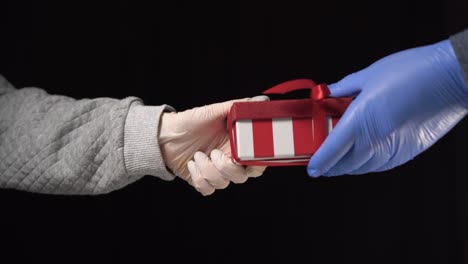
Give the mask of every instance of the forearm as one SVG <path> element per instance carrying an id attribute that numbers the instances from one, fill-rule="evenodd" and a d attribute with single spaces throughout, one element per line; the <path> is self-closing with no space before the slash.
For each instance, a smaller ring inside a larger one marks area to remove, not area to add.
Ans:
<path id="1" fill-rule="evenodd" d="M 25 88 L 16 90 L 4 80 L 0 93 L 0 187 L 43 193 L 62 194 L 93 194 L 106 193 L 123 187 L 139 179 L 145 175 L 153 175 L 170 181 L 174 176 L 167 172 L 160 154 L 157 138 L 158 123 L 162 110 L 173 110 L 167 106 L 144 107 L 140 99 L 132 97 L 121 100 L 106 98 L 75 100 L 64 96 L 50 95 L 41 89 L 33 88 Z"/>

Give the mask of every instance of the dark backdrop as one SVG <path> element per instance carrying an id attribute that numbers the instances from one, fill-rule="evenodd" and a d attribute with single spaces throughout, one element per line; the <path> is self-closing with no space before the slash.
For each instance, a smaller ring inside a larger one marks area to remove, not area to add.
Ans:
<path id="1" fill-rule="evenodd" d="M 80 196 L 50 196 L 0 189 L 0 263 L 12 263 L 5 259 L 70 263 L 110 262 L 145 263 L 189 262 L 202 263 L 255 263 L 277 261 L 284 263 L 463 263 L 467 234 L 467 161 L 466 157 L 468 126 L 465 119 L 430 149 L 405 165 L 387 172 L 356 176 L 312 179 L 307 176 L 305 168 L 268 168 L 263 176 L 240 185 L 234 185 L 205 198 L 180 179 L 169 183 L 150 176 L 111 194 L 92 197 Z M 311 78 L 319 82 L 332 83 L 386 55 L 399 50 L 436 42 L 467 27 L 468 2 L 462 0 L 428 1 L 296 1 L 220 1 L 207 4 L 197 1 L 92 1 L 0 1 L 0 72 L 18 87 L 37 86 L 51 93 L 83 98 L 139 96 L 149 105 L 170 104 L 179 110 L 230 99 L 256 95 L 274 84 L 297 77 Z"/>

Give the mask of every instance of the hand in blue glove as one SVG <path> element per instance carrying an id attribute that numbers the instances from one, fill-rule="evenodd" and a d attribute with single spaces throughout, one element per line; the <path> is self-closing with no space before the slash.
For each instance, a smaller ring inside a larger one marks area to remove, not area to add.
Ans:
<path id="1" fill-rule="evenodd" d="M 401 51 L 383 58 L 362 70 L 347 76 L 330 87 L 332 97 L 356 96 L 337 125 L 310 160 L 307 169 L 310 176 L 332 176 L 348 174 L 361 174 L 388 170 L 405 163 L 427 149 L 454 127 L 468 112 L 468 86 L 449 40 L 445 40 L 434 44 Z"/>

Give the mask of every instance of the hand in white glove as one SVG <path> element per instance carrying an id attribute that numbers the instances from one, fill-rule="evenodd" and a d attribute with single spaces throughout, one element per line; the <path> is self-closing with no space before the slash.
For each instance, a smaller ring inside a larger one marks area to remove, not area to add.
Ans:
<path id="1" fill-rule="evenodd" d="M 227 113 L 234 102 L 239 101 L 264 101 L 270 99 L 266 96 L 257 96 L 257 97 L 234 100 L 209 105 L 195 108 L 181 112 L 168 112 L 163 114 L 160 127 L 159 140 L 163 158 L 167 166 L 173 173 L 186 181 L 202 194 L 206 196 L 211 194 L 217 189 L 223 189 L 227 187 L 231 181 L 235 183 L 243 183 L 250 177 L 257 177 L 263 174 L 266 167 L 260 166 L 244 166 L 234 164 L 231 159 L 231 152 L 226 122 Z"/>

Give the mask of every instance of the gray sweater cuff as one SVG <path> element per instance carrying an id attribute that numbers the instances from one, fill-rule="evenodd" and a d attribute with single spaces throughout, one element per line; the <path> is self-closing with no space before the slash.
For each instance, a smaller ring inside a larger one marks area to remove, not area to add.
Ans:
<path id="1" fill-rule="evenodd" d="M 464 75 L 465 81 L 468 82 L 468 29 L 465 30 L 454 35 L 450 37 L 450 40 L 455 53 L 460 64 Z"/>
<path id="2" fill-rule="evenodd" d="M 166 111 L 175 111 L 172 107 L 167 105 L 155 106 L 146 106 L 138 101 L 131 105 L 126 119 L 124 131 L 124 157 L 127 172 L 131 175 L 149 175 L 156 176 L 164 180 L 173 180 L 176 176 L 168 171 L 162 156 L 158 140 L 158 134 L 161 114 Z"/>

